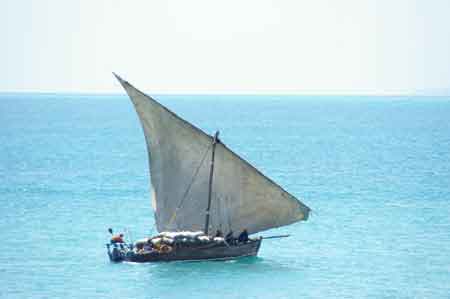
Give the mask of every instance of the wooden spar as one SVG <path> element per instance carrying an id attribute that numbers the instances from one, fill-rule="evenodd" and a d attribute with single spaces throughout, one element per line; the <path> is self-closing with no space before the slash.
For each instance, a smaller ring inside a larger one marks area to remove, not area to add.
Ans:
<path id="1" fill-rule="evenodd" d="M 214 136 L 212 147 L 212 153 L 211 164 L 209 180 L 208 202 L 208 203 L 206 211 L 206 216 L 205 227 L 204 231 L 207 236 L 208 234 L 210 215 L 211 199 L 213 178 L 214 166 L 215 148 L 218 141 L 219 131 L 216 131 L 216 132 Z"/>
<path id="2" fill-rule="evenodd" d="M 270 239 L 283 238 L 290 237 L 290 235 L 277 235 L 275 236 L 261 237 L 261 239 Z"/>

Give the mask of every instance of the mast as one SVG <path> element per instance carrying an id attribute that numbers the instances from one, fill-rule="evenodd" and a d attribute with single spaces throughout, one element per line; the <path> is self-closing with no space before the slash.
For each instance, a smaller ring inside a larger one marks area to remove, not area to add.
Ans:
<path id="1" fill-rule="evenodd" d="M 210 171 L 209 182 L 208 199 L 208 203 L 206 211 L 206 216 L 205 227 L 204 231 L 206 235 L 208 234 L 210 215 L 211 200 L 212 190 L 213 177 L 214 167 L 214 162 L 216 143 L 217 145 L 219 132 L 217 130 L 214 136 L 212 147 L 212 154 Z"/>

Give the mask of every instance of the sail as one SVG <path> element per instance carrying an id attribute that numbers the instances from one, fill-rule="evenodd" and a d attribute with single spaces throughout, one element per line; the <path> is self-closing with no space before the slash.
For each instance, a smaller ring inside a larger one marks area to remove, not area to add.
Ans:
<path id="1" fill-rule="evenodd" d="M 205 213 L 208 201 L 208 189 L 213 137 L 181 118 L 116 75 L 132 101 L 139 117 L 144 133 L 148 151 L 152 192 L 152 205 L 155 212 L 155 218 L 158 231 L 196 231 L 205 229 Z M 209 232 L 215 232 L 218 228 L 225 232 L 231 231 L 238 232 L 247 229 L 250 234 L 308 219 L 310 209 L 220 142 L 216 144 L 215 154 Z"/>

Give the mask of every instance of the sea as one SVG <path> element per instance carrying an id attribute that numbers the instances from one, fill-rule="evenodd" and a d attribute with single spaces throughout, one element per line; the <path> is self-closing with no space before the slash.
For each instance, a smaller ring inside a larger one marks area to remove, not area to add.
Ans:
<path id="1" fill-rule="evenodd" d="M 0 237 L 0 298 L 278 298 L 450 298 L 450 97 L 399 96 L 336 96 L 162 95 L 154 97 L 185 119 L 211 134 L 220 129 L 221 141 L 310 207 L 313 211 L 307 221 L 263 232 L 263 236 L 290 234 L 289 238 L 264 240 L 258 257 L 228 261 L 155 263 L 151 264 L 111 263 L 108 259 L 105 245 L 109 239 L 108 227 L 125 232 L 126 240 L 135 240 L 156 233 L 150 195 L 150 185 L 146 147 L 141 126 L 129 99 L 123 94 L 64 94 L 2 93 L 0 97 Z"/>

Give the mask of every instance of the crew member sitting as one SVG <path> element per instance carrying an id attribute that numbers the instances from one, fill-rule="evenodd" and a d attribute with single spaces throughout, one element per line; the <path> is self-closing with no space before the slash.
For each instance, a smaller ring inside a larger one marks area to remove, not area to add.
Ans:
<path id="1" fill-rule="evenodd" d="M 233 231 L 231 229 L 230 232 L 226 235 L 225 240 L 227 243 L 232 244 L 234 243 Z"/>
<path id="2" fill-rule="evenodd" d="M 247 229 L 244 229 L 241 234 L 240 234 L 238 238 L 238 242 L 243 243 L 247 242 L 249 240 L 248 238 L 248 234 Z"/>
<path id="3" fill-rule="evenodd" d="M 219 230 L 221 229 L 217 230 L 215 237 L 223 237 L 223 234 L 221 230 Z"/>

